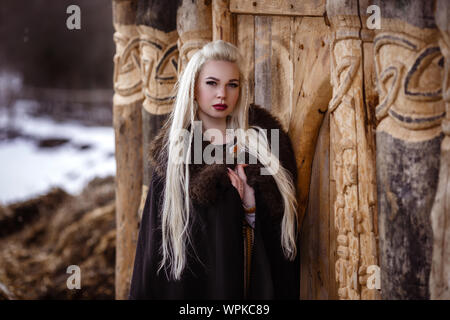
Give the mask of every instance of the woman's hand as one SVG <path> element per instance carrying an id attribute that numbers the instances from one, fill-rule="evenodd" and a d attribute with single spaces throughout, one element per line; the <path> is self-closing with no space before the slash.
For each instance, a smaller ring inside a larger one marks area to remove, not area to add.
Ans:
<path id="1" fill-rule="evenodd" d="M 228 168 L 228 175 L 230 179 L 232 184 L 238 191 L 242 201 L 243 205 L 248 208 L 255 206 L 255 200 L 254 189 L 247 184 L 247 179 L 246 175 L 244 171 L 244 167 L 248 166 L 248 164 L 237 164 L 235 171 Z"/>

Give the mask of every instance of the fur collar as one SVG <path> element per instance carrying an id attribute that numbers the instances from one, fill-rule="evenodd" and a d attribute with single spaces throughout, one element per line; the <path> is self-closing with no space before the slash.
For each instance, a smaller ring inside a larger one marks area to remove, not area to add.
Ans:
<path id="1" fill-rule="evenodd" d="M 190 164 L 190 185 L 189 189 L 190 198 L 193 204 L 205 206 L 213 204 L 219 195 L 221 188 L 232 186 L 227 175 L 226 167 L 235 168 L 235 164 L 203 164 Z M 297 170 L 295 158 L 290 139 L 287 134 L 283 129 L 278 119 L 273 116 L 269 111 L 259 106 L 252 104 L 249 109 L 249 125 L 257 125 L 264 129 L 268 129 L 268 138 L 270 143 L 270 129 L 279 129 L 279 136 L 280 140 L 279 155 L 282 166 L 290 172 L 293 179 L 294 185 L 296 185 L 297 175 Z M 282 206 L 280 206 L 281 195 L 272 176 L 259 174 L 262 166 L 258 161 L 258 164 L 252 164 L 245 168 L 248 184 L 254 188 L 256 193 L 263 197 L 272 215 L 278 216 L 282 215 Z M 150 146 L 148 158 L 153 169 L 160 178 L 165 179 L 167 161 L 167 152 L 163 148 L 164 143 L 168 138 L 168 126 L 164 126 L 152 142 Z M 203 149 L 210 144 L 208 141 L 203 141 Z"/>

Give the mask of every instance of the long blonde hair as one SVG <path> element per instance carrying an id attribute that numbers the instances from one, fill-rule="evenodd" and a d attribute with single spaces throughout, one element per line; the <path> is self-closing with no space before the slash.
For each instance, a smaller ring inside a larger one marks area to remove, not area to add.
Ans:
<path id="1" fill-rule="evenodd" d="M 166 124 L 170 125 L 169 136 L 164 146 L 168 153 L 165 189 L 162 210 L 162 259 L 158 272 L 163 268 L 170 273 L 169 278 L 179 280 L 186 264 L 186 245 L 191 242 L 189 231 L 190 213 L 189 184 L 189 167 L 194 129 L 190 130 L 188 140 L 180 143 L 180 133 L 189 127 L 194 128 L 198 106 L 194 101 L 194 91 L 198 76 L 205 62 L 212 60 L 234 62 L 241 71 L 241 57 L 237 48 L 233 45 L 222 40 L 218 40 L 207 44 L 194 54 L 186 66 L 175 87 L 177 93 L 175 102 Z M 266 133 L 260 127 L 248 125 L 248 83 L 240 70 L 240 92 L 236 107 L 227 119 L 227 128 L 234 129 L 236 135 L 238 148 L 247 152 L 261 162 L 273 176 L 283 199 L 284 211 L 281 229 L 281 242 L 285 257 L 293 261 L 296 255 L 296 215 L 297 203 L 295 195 L 295 188 L 290 173 L 282 167 L 277 157 L 271 153 Z"/>

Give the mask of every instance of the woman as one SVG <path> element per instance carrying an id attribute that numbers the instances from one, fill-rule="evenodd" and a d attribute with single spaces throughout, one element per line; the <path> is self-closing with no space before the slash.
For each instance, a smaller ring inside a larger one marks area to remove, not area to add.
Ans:
<path id="1" fill-rule="evenodd" d="M 299 268 L 297 251 L 295 182 L 297 177 L 295 158 L 289 138 L 277 120 L 267 111 L 255 105 L 247 106 L 246 82 L 240 71 L 240 57 L 237 47 L 220 40 L 206 45 L 192 56 L 178 82 L 176 101 L 168 120 L 152 143 L 149 157 L 154 170 L 141 221 L 129 299 L 297 299 L 299 295 Z"/>

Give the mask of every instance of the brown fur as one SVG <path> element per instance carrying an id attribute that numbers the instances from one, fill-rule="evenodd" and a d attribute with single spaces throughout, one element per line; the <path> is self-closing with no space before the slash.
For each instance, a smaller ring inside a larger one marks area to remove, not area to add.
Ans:
<path id="1" fill-rule="evenodd" d="M 231 183 L 227 175 L 227 166 L 234 169 L 236 164 L 190 164 L 190 179 L 189 190 L 190 198 L 193 204 L 206 206 L 213 205 L 218 196 L 220 195 L 222 188 L 230 187 Z M 278 119 L 272 115 L 269 111 L 256 105 L 251 105 L 249 109 L 249 125 L 257 125 L 267 130 L 269 144 L 271 142 L 270 129 L 280 129 L 279 139 L 280 137 L 279 155 L 282 166 L 288 170 L 291 174 L 295 185 L 297 178 L 297 172 L 295 158 L 290 139 L 287 134 L 283 129 Z M 269 207 L 272 216 L 280 218 L 283 213 L 281 195 L 272 176 L 268 175 L 261 175 L 260 172 L 262 166 L 259 162 L 258 164 L 250 164 L 245 170 L 248 184 L 263 196 L 265 202 Z M 162 178 L 165 178 L 167 162 L 167 152 L 163 147 L 164 143 L 168 138 L 168 131 L 169 127 L 163 127 L 151 144 L 149 157 L 150 163 L 157 175 Z M 203 141 L 203 149 L 210 143 L 207 141 Z"/>

